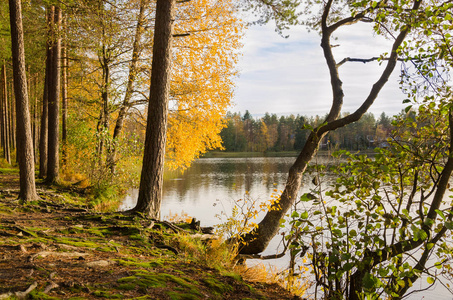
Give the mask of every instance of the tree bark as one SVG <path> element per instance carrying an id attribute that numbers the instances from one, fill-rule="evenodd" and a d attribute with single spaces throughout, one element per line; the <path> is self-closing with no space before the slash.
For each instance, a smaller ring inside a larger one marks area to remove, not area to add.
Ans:
<path id="1" fill-rule="evenodd" d="M 133 46 L 132 58 L 130 63 L 129 70 L 128 80 L 125 93 L 124 99 L 119 111 L 114 130 L 113 137 L 113 142 L 108 154 L 107 160 L 107 164 L 109 167 L 112 174 L 116 173 L 115 172 L 117 156 L 117 147 L 119 136 L 121 135 L 122 129 L 124 125 L 124 120 L 128 112 L 129 106 L 133 91 L 133 85 L 136 77 L 137 71 L 137 65 L 141 50 L 140 42 L 142 35 L 144 31 L 145 17 L 145 7 L 150 0 L 140 0 L 140 6 Z"/>
<path id="2" fill-rule="evenodd" d="M 47 32 L 46 55 L 46 64 L 43 95 L 42 102 L 41 124 L 40 135 L 40 139 L 39 150 L 40 154 L 39 169 L 39 178 L 43 179 L 47 177 L 48 151 L 48 107 L 49 91 L 49 87 L 51 83 L 52 71 L 52 45 L 53 17 L 55 8 L 56 7 L 52 6 L 47 8 Z"/>
<path id="3" fill-rule="evenodd" d="M 1 76 L 1 93 L 2 91 L 1 100 L 1 131 L 3 152 L 3 156 L 8 163 L 11 164 L 10 140 L 9 133 L 10 135 L 9 122 L 8 96 L 8 91 L 6 81 L 6 68 L 5 61 L 3 61 Z"/>
<path id="4" fill-rule="evenodd" d="M 11 164 L 10 134 L 10 130 L 9 126 L 10 120 L 11 117 L 9 113 L 8 102 L 7 81 L 6 66 L 5 61 L 3 61 L 2 72 L 2 83 L 3 101 L 3 105 L 4 131 L 5 139 L 4 152 L 4 156 L 9 165 L 10 164 Z"/>
<path id="5" fill-rule="evenodd" d="M 48 149 L 47 145 L 48 141 L 48 88 L 50 77 L 51 52 L 49 45 L 47 47 L 46 52 L 46 66 L 44 82 L 44 86 L 42 102 L 42 106 L 40 130 L 39 155 L 39 178 L 45 178 L 47 175 L 47 159 Z"/>
<path id="6" fill-rule="evenodd" d="M 60 30 L 61 26 L 61 11 L 59 7 L 55 7 L 53 18 L 53 24 L 55 28 L 53 38 L 51 61 L 50 83 L 48 87 L 48 151 L 47 172 L 46 183 L 51 184 L 57 182 L 59 178 L 59 118 L 60 74 L 61 44 Z"/>
<path id="7" fill-rule="evenodd" d="M 105 14 L 105 10 L 102 1 L 99 1 L 98 4 L 99 13 L 101 18 L 102 33 L 101 46 L 101 51 L 98 52 L 98 59 L 102 69 L 102 74 L 101 97 L 102 104 L 99 118 L 97 126 L 98 139 L 97 152 L 97 160 L 100 166 L 102 166 L 103 161 L 104 146 L 108 147 L 108 143 L 105 143 L 105 135 L 108 130 L 109 126 L 110 114 L 109 103 L 110 81 L 110 71 L 111 55 L 110 42 L 107 36 L 106 30 L 106 26 L 107 26 L 104 22 Z"/>
<path id="8" fill-rule="evenodd" d="M 33 147 L 32 141 L 30 121 L 29 102 L 27 90 L 27 84 L 25 64 L 25 59 L 23 33 L 21 9 L 21 0 L 9 0 L 12 51 L 13 65 L 14 87 L 16 103 L 17 147 L 17 154 L 20 172 L 20 185 L 19 200 L 26 201 L 34 200 L 38 198 L 35 185 Z"/>
<path id="9" fill-rule="evenodd" d="M 8 91 L 9 91 L 9 97 L 7 98 L 11 99 L 10 102 L 10 131 L 11 147 L 14 151 L 16 148 L 16 122 L 15 124 L 16 115 L 14 102 L 15 100 L 13 92 L 13 85 L 14 84 L 10 83 Z M 16 156 L 16 162 L 17 160 L 17 154 Z"/>
<path id="10" fill-rule="evenodd" d="M 66 18 L 63 18 L 63 28 L 65 36 L 64 45 L 62 48 L 62 92 L 61 90 L 62 96 L 62 140 L 63 148 L 62 152 L 63 160 L 63 164 L 67 164 L 67 119 L 68 113 L 67 109 L 68 95 L 67 90 L 68 92 L 68 48 L 67 50 L 68 45 L 66 37 Z"/>
<path id="11" fill-rule="evenodd" d="M 367 112 L 368 108 L 372 105 L 383 87 L 388 80 L 396 65 L 398 59 L 397 50 L 406 37 L 410 29 L 409 25 L 399 33 L 393 44 L 391 54 L 386 66 L 378 81 L 373 86 L 370 93 L 363 103 L 354 113 L 343 118 L 339 118 L 343 102 L 344 95 L 338 69 L 339 65 L 335 62 L 330 42 L 332 33 L 337 29 L 343 25 L 352 23 L 358 21 L 362 17 L 360 14 L 337 22 L 329 26 L 327 20 L 334 0 L 329 0 L 325 6 L 321 22 L 322 30 L 322 34 L 321 45 L 327 65 L 329 69 L 333 98 L 331 109 L 323 125 L 321 125 L 313 130 L 300 154 L 290 169 L 284 191 L 281 196 L 279 203 L 274 205 L 271 210 L 267 213 L 256 229 L 244 235 L 241 240 L 239 249 L 241 254 L 256 254 L 264 251 L 271 240 L 279 232 L 280 219 L 284 218 L 287 211 L 294 203 L 297 198 L 301 186 L 302 178 L 308 164 L 317 152 L 321 140 L 328 132 L 357 121 Z M 419 8 L 421 0 L 414 2 L 413 9 L 415 10 Z"/>
<path id="12" fill-rule="evenodd" d="M 171 53 L 175 0 L 157 0 L 153 54 L 150 94 L 150 102 L 149 102 L 145 145 L 138 200 L 136 206 L 133 210 L 144 214 L 153 218 L 159 219 L 162 196 L 163 175 L 165 154 L 168 109 L 169 95 L 169 89 L 171 65 Z"/>

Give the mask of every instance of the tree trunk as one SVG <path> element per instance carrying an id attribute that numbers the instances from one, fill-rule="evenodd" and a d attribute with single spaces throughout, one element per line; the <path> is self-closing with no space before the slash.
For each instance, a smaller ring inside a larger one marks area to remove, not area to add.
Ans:
<path id="1" fill-rule="evenodd" d="M 4 140 L 5 140 L 4 151 L 4 156 L 6 160 L 9 164 L 11 164 L 10 145 L 10 130 L 9 125 L 11 116 L 9 115 L 8 102 L 7 84 L 6 67 L 5 61 L 3 61 L 2 72 L 2 78 L 1 83 L 2 81 L 3 105 L 2 109 L 3 113 L 3 119 L 4 129 L 3 129 L 5 137 Z"/>
<path id="2" fill-rule="evenodd" d="M 6 113 L 4 110 L 4 103 L 6 99 L 4 96 L 3 91 L 4 82 L 3 77 L 3 70 L 2 68 L 1 78 L 2 94 L 0 98 L 0 139 L 1 145 L 0 145 L 4 152 L 4 156 L 6 159 L 6 154 L 5 150 L 6 146 L 6 136 L 5 132 L 6 130 L 5 117 L 4 117 Z"/>
<path id="3" fill-rule="evenodd" d="M 15 120 L 16 118 L 15 107 L 14 103 L 15 99 L 13 93 L 13 86 L 11 82 L 8 89 L 9 93 L 9 97 L 7 98 L 11 99 L 10 102 L 10 126 L 9 124 L 10 129 L 10 133 L 9 135 L 11 140 L 10 143 L 12 149 L 16 151 L 16 125 Z M 17 160 L 17 154 L 16 156 L 16 162 Z"/>
<path id="4" fill-rule="evenodd" d="M 143 162 L 139 191 L 138 201 L 136 206 L 133 210 L 139 212 L 156 219 L 160 218 L 160 211 L 162 196 L 163 175 L 165 154 L 168 109 L 169 95 L 169 89 L 171 65 L 171 53 L 172 37 L 175 0 L 157 0 L 156 13 L 151 80 L 150 95 L 150 101 L 148 109 L 148 113 Z"/>
<path id="5" fill-rule="evenodd" d="M 382 88 L 388 80 L 396 65 L 398 57 L 397 50 L 406 37 L 410 29 L 408 25 L 398 35 L 393 44 L 391 54 L 388 60 L 385 68 L 377 82 L 373 85 L 369 94 L 360 107 L 353 113 L 343 118 L 339 118 L 343 102 L 344 95 L 338 69 L 339 65 L 335 61 L 332 50 L 330 41 L 332 33 L 344 24 L 342 20 L 329 26 L 327 20 L 334 0 L 329 0 L 325 6 L 321 22 L 322 30 L 321 46 L 323 50 L 326 63 L 329 69 L 333 97 L 331 109 L 324 123 L 313 130 L 300 154 L 290 169 L 285 188 L 281 196 L 279 203 L 274 205 L 271 210 L 268 211 L 263 220 L 259 223 L 257 228 L 243 236 L 240 243 L 240 253 L 245 254 L 256 254 L 264 251 L 271 240 L 279 231 L 280 219 L 284 218 L 287 211 L 296 202 L 301 185 L 302 177 L 308 164 L 317 152 L 320 141 L 328 132 L 352 123 L 356 122 L 366 113 L 368 109 L 374 102 Z M 414 2 L 413 9 L 418 9 L 422 0 Z"/>
<path id="6" fill-rule="evenodd" d="M 47 159 L 48 149 L 47 145 L 48 141 L 48 85 L 50 78 L 50 70 L 51 52 L 49 48 L 46 51 L 46 68 L 44 82 L 44 86 L 42 102 L 42 107 L 40 127 L 39 150 L 39 178 L 45 178 L 47 175 Z"/>
<path id="7" fill-rule="evenodd" d="M 39 169 L 39 178 L 44 179 L 47 175 L 48 153 L 48 109 L 49 87 L 51 83 L 52 63 L 52 32 L 53 24 L 54 6 L 47 8 L 47 33 L 46 56 L 46 64 L 43 95 L 42 102 L 41 124 L 40 135 L 40 139 L 39 150 L 40 154 Z"/>
<path id="8" fill-rule="evenodd" d="M 108 132 L 110 115 L 109 104 L 110 76 L 110 72 L 111 52 L 109 48 L 109 43 L 108 39 L 106 35 L 106 25 L 102 22 L 102 31 L 101 50 L 98 55 L 98 59 L 102 69 L 102 75 L 101 98 L 102 104 L 99 119 L 97 126 L 98 139 L 97 152 L 97 161 L 101 167 L 102 166 L 104 149 L 109 147 L 108 143 L 105 143 L 106 131 Z M 102 18 L 105 14 L 102 0 L 99 3 L 99 10 Z"/>
<path id="9" fill-rule="evenodd" d="M 68 46 L 66 34 L 66 18 L 63 18 L 63 28 L 65 36 L 64 42 L 64 46 L 62 48 L 62 107 L 62 140 L 63 148 L 62 152 L 63 160 L 63 164 L 67 164 L 67 118 L 68 114 L 67 110 L 68 92 L 67 94 L 68 88 Z"/>
<path id="10" fill-rule="evenodd" d="M 38 79 L 37 74 L 34 74 L 33 79 L 33 88 L 34 86 L 33 93 L 34 103 L 33 124 L 33 143 L 34 149 L 35 165 L 37 162 L 37 151 L 39 140 L 38 142 L 39 126 L 39 103 L 37 94 L 38 84 Z"/>
<path id="11" fill-rule="evenodd" d="M 55 7 L 53 22 L 55 28 L 53 38 L 51 68 L 50 84 L 48 88 L 48 152 L 47 173 L 46 182 L 50 184 L 57 182 L 59 178 L 59 112 L 60 80 L 60 69 L 61 47 L 61 39 L 60 35 L 61 21 L 61 11 L 59 7 Z"/>
<path id="12" fill-rule="evenodd" d="M 136 77 L 137 71 L 137 64 L 140 54 L 141 49 L 140 42 L 142 35 L 144 31 L 145 17 L 145 7 L 149 0 L 140 0 L 140 8 L 137 23 L 133 46 L 132 59 L 129 68 L 129 74 L 124 99 L 119 111 L 118 116 L 114 130 L 113 137 L 113 142 L 107 158 L 107 163 L 113 175 L 115 172 L 117 156 L 117 145 L 120 134 L 124 125 L 124 120 L 128 111 L 129 106 L 132 95 L 133 89 L 133 85 Z"/>
<path id="13" fill-rule="evenodd" d="M 20 185 L 19 200 L 26 201 L 34 200 L 38 198 L 36 191 L 35 182 L 33 149 L 30 122 L 29 101 L 27 91 L 27 85 L 23 33 L 21 9 L 21 0 L 9 0 L 12 51 L 13 65 L 14 87 L 16 103 L 17 131 L 17 154 L 20 172 Z"/>
<path id="14" fill-rule="evenodd" d="M 4 103 L 6 98 L 3 95 L 3 90 L 2 92 L 2 96 L 0 99 L 0 143 L 4 153 L 4 158 L 6 158 L 6 138 L 7 138 L 5 133 L 6 131 L 6 121 L 5 123 L 6 118 L 5 117 L 6 113 L 4 109 Z M 3 68 L 2 70 L 2 82 L 1 80 L 2 87 L 3 89 Z"/>

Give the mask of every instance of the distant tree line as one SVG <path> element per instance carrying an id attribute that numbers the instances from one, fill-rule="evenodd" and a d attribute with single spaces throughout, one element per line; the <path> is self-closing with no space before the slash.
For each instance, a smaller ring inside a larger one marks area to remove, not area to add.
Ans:
<path id="1" fill-rule="evenodd" d="M 224 151 L 233 152 L 237 152 L 298 151 L 302 149 L 305 144 L 311 129 L 319 125 L 325 118 L 320 116 L 310 117 L 298 115 L 280 116 L 267 113 L 261 118 L 254 118 L 251 113 L 247 110 L 242 116 L 241 113 L 227 113 L 226 120 L 226 126 L 221 132 L 221 137 L 223 141 Z M 377 120 L 372 112 L 365 114 L 358 122 L 350 124 L 326 135 L 321 142 L 321 149 L 325 150 L 330 149 L 363 150 L 385 145 L 387 139 L 390 135 L 393 117 L 389 117 L 383 111 Z"/>

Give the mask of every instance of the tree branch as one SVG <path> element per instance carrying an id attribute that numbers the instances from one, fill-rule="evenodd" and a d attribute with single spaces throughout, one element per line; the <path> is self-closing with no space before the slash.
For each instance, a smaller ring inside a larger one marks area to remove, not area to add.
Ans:
<path id="1" fill-rule="evenodd" d="M 384 57 L 373 57 L 368 59 L 356 58 L 347 57 L 335 65 L 338 67 L 339 67 L 345 63 L 348 62 L 361 62 L 365 64 L 366 63 L 370 62 L 377 61 L 380 59 L 383 61 L 387 61 L 391 59 L 390 58 Z M 398 58 L 395 60 L 400 61 L 404 61 L 406 60 L 402 58 Z"/>

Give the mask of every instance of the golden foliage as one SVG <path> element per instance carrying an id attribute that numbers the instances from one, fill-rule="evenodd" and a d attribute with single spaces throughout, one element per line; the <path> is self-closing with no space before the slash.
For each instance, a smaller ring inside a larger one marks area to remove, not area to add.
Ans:
<path id="1" fill-rule="evenodd" d="M 173 51 L 168 129 L 167 136 L 167 166 L 171 169 L 188 167 L 193 160 L 209 150 L 222 147 L 219 134 L 224 125 L 223 117 L 231 103 L 234 86 L 234 78 L 237 74 L 236 66 L 240 53 L 242 33 L 246 26 L 238 16 L 234 0 L 215 1 L 211 0 L 193 0 L 177 5 Z M 72 55 L 79 58 L 72 62 L 70 68 L 71 75 L 69 92 L 77 117 L 83 118 L 93 135 L 97 132 L 98 121 L 103 114 L 102 110 L 107 107 L 109 123 L 106 135 L 112 135 L 116 117 L 122 102 L 131 55 L 132 41 L 138 12 L 137 7 L 137 0 L 129 0 L 124 2 L 112 1 L 119 5 L 111 6 L 101 14 L 94 12 L 90 15 L 75 18 L 71 31 L 72 37 L 80 46 Z M 146 118 L 144 99 L 149 93 L 149 80 L 152 56 L 151 46 L 153 37 L 153 28 L 149 26 L 140 41 L 141 47 L 140 58 L 136 72 L 137 76 L 134 83 L 134 95 L 131 100 L 137 109 L 131 111 L 142 124 Z M 107 106 L 102 101 L 103 84 L 102 61 L 99 56 L 108 50 L 111 77 L 107 89 L 109 102 Z M 153 1 L 148 3 L 146 15 L 151 20 L 155 9 Z M 139 137 L 143 136 L 143 127 L 133 132 Z M 126 123 L 135 122 L 132 117 Z M 108 15 L 107 21 L 102 17 Z"/>
<path id="2" fill-rule="evenodd" d="M 223 117 L 231 103 L 234 85 L 233 79 L 237 75 L 236 64 L 238 60 L 242 34 L 245 25 L 234 13 L 234 1 L 193 0 L 183 5 L 178 6 L 178 19 L 175 25 L 175 33 L 189 33 L 189 36 L 175 38 L 174 45 L 174 57 L 171 87 L 171 101 L 167 139 L 167 162 L 169 168 L 188 167 L 191 161 L 210 149 L 221 148 L 221 140 L 219 134 L 224 125 Z"/>

